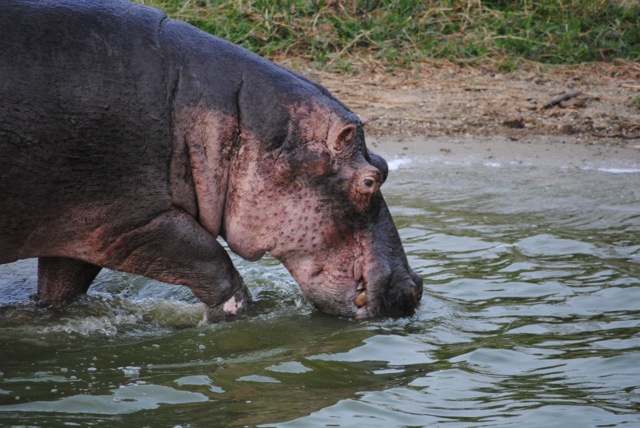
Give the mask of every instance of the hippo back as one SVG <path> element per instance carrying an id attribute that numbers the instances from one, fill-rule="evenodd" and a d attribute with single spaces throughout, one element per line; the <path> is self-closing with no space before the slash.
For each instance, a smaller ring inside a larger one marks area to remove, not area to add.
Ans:
<path id="1" fill-rule="evenodd" d="M 13 259 L 22 245 L 36 229 L 54 228 L 61 218 L 69 215 L 71 207 L 86 206 L 84 222 L 73 224 L 73 230 L 62 230 L 51 240 L 64 239 L 65 234 L 82 233 L 83 226 L 91 228 L 124 207 L 104 201 L 124 201 L 143 212 L 150 199 L 166 199 L 168 158 L 170 154 L 170 104 L 165 59 L 159 54 L 158 31 L 166 17 L 158 10 L 120 1 L 74 1 L 38 2 L 5 0 L 0 3 L 0 77 L 0 194 L 0 228 L 4 235 L 0 244 L 0 260 Z"/>

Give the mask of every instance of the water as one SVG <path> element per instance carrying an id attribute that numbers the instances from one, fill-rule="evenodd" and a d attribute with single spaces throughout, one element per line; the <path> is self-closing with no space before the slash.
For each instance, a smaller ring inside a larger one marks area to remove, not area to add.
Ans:
<path id="1" fill-rule="evenodd" d="M 188 290 L 114 272 L 102 272 L 87 297 L 67 308 L 52 310 L 35 309 L 27 297 L 35 291 L 35 263 L 29 260 L 0 267 L 0 426 L 249 426 L 308 427 L 312 426 L 391 427 L 409 426 L 496 427 L 638 426 L 640 420 L 640 169 L 635 165 L 586 165 L 565 167 L 553 164 L 429 156 L 397 159 L 385 192 L 412 265 L 425 280 L 424 300 L 416 315 L 408 319 L 353 321 L 321 315 L 308 306 L 285 269 L 269 258 L 257 263 L 235 261 L 257 300 L 249 315 L 234 323 L 202 325 L 202 308 Z"/>

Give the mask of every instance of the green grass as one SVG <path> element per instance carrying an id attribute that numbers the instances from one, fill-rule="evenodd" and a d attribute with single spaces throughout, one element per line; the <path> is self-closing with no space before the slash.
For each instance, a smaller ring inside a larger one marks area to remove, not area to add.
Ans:
<path id="1" fill-rule="evenodd" d="M 640 60 L 640 1 L 632 0 L 315 0 L 137 0 L 164 9 L 170 16 L 189 22 L 211 33 L 239 44 L 261 55 L 276 59 L 290 58 L 312 62 L 319 67 L 349 71 L 357 61 L 373 62 L 385 68 L 410 68 L 413 64 L 426 60 L 448 60 L 456 63 L 493 65 L 506 71 L 515 70 L 522 61 L 563 64 L 620 59 L 635 61 Z"/>

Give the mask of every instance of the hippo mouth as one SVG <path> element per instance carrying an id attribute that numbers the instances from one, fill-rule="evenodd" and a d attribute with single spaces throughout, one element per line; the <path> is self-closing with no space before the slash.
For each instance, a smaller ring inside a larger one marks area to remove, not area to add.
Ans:
<path id="1" fill-rule="evenodd" d="M 367 304 L 367 295 L 366 293 L 367 289 L 366 285 L 362 279 L 361 281 L 359 281 L 356 287 L 356 291 L 357 293 L 356 297 L 352 300 L 353 302 L 359 309 L 365 307 Z"/>
<path id="2" fill-rule="evenodd" d="M 367 284 L 362 274 L 362 263 L 359 259 L 354 262 L 354 279 L 356 283 L 355 292 L 356 290 L 356 296 L 351 300 L 357 309 L 356 309 L 355 313 L 358 318 L 367 316 L 367 306 L 368 302 L 367 291 Z"/>
<path id="3" fill-rule="evenodd" d="M 422 296 L 422 279 L 405 265 L 397 265 L 385 263 L 368 262 L 366 257 L 360 256 L 351 262 L 351 266 L 336 270 L 337 264 L 320 263 L 317 257 L 300 259 L 286 258 L 281 260 L 299 285 L 307 300 L 318 309 L 325 313 L 359 319 L 381 316 L 389 316 L 396 317 L 413 315 Z"/>
<path id="4" fill-rule="evenodd" d="M 363 275 L 362 264 L 358 259 L 354 264 L 355 296 L 350 299 L 355 307 L 353 315 L 357 318 L 363 318 L 382 315 L 389 316 L 409 316 L 414 313 L 422 297 L 423 285 L 422 278 L 409 269 L 404 272 L 408 274 L 396 276 L 391 273 L 376 275 L 375 271 L 370 271 L 368 275 Z"/>
<path id="5" fill-rule="evenodd" d="M 324 312 L 333 314 L 358 318 L 364 318 L 372 315 L 372 302 L 369 296 L 374 294 L 369 291 L 368 283 L 362 271 L 362 261 L 355 260 L 353 270 L 353 276 L 346 275 L 342 272 L 337 274 L 323 267 L 309 277 L 309 281 L 298 281 L 305 295 L 313 305 Z"/>
<path id="6" fill-rule="evenodd" d="M 414 313 L 422 294 L 422 279 L 414 274 L 410 277 L 396 282 L 390 273 L 382 274 L 376 274 L 375 270 L 365 272 L 362 261 L 358 259 L 354 263 L 352 277 L 340 275 L 332 275 L 326 270 L 322 270 L 315 275 L 311 283 L 301 287 L 309 300 L 319 309 L 327 313 L 357 318 L 366 318 L 378 316 L 408 316 Z"/>

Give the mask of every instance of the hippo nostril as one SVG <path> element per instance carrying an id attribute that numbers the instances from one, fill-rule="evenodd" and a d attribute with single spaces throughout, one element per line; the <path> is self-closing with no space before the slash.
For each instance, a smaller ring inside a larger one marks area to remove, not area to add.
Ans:
<path id="1" fill-rule="evenodd" d="M 385 160 L 380 156 L 370 151 L 368 151 L 370 164 L 377 168 L 381 173 L 381 183 L 384 183 L 388 175 L 388 166 Z"/>

